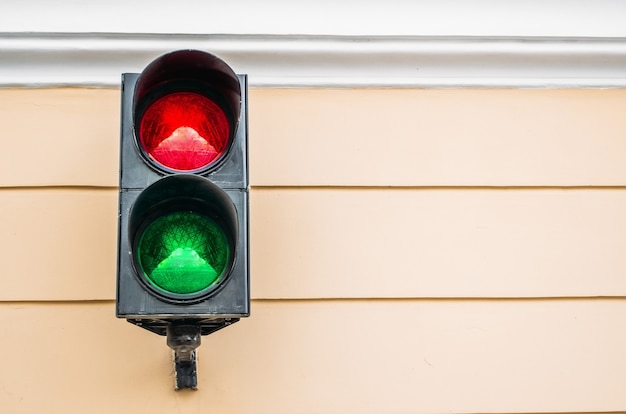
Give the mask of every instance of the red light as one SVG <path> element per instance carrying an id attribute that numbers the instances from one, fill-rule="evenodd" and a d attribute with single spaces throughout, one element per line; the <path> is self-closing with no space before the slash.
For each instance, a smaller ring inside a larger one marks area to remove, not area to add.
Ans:
<path id="1" fill-rule="evenodd" d="M 202 95 L 191 92 L 176 92 L 164 96 L 153 102 L 144 113 L 139 126 L 139 139 L 144 150 L 152 160 L 172 170 L 185 171 L 197 170 L 207 167 L 218 160 L 227 149 L 230 137 L 230 125 L 223 109 L 212 100 Z"/>

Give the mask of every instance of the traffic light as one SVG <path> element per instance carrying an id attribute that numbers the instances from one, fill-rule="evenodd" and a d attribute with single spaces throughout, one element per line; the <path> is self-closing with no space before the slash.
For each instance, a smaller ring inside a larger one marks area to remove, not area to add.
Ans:
<path id="1" fill-rule="evenodd" d="M 195 379 L 185 377 L 195 373 L 195 349 L 200 343 L 200 336 L 212 333 L 249 315 L 248 182 L 247 157 L 247 79 L 245 75 L 236 75 L 226 63 L 212 54 L 195 50 L 183 50 L 169 53 L 155 59 L 140 73 L 124 73 L 122 79 L 117 293 L 116 315 L 157 334 L 167 336 L 167 342 L 176 352 L 177 372 L 183 379 L 176 388 L 195 388 Z"/>

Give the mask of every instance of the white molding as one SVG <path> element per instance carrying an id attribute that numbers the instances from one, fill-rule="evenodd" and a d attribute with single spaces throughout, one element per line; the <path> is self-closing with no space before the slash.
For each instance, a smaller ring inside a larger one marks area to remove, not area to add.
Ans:
<path id="1" fill-rule="evenodd" d="M 626 2 L 619 0 L 353 0 L 240 0 L 234 1 L 212 0 L 160 0 L 140 1 L 118 0 L 97 1 L 73 0 L 0 0 L 0 27 L 3 32 L 130 33 L 159 33 L 275 35 L 410 36 L 560 37 L 626 37 L 624 18 L 626 14 Z"/>
<path id="2" fill-rule="evenodd" d="M 239 73 L 249 73 L 250 87 L 426 87 L 604 88 L 626 88 L 626 38 L 532 38 L 405 36 L 366 36 L 210 35 L 43 33 L 0 33 L 0 87 L 55 87 L 59 86 L 118 87 L 122 72 L 139 72 L 154 58 L 167 51 L 188 48 L 210 51 L 226 60 Z"/>

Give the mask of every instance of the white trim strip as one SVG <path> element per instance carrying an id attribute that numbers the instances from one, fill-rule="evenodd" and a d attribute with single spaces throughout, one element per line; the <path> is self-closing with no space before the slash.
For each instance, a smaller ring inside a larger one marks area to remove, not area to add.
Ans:
<path id="1" fill-rule="evenodd" d="M 118 87 L 122 72 L 139 72 L 155 57 L 172 50 L 189 48 L 209 51 L 223 58 L 239 73 L 248 73 L 250 87 L 395 87 L 399 88 L 460 87 L 581 88 L 626 88 L 626 38 L 533 38 L 393 37 L 205 35 L 51 34 L 0 33 L 0 87 L 47 87 L 70 86 L 93 87 Z"/>

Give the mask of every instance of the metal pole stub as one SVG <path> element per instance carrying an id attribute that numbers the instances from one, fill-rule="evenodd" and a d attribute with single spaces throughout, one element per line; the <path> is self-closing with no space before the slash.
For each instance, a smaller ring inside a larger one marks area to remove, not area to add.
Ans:
<path id="1" fill-rule="evenodd" d="M 167 345 L 174 350 L 175 376 L 175 390 L 188 389 L 197 389 L 197 379 L 196 348 L 200 346 L 201 342 L 201 329 L 199 325 L 191 324 L 182 324 L 170 323 L 167 328 Z"/>
<path id="2" fill-rule="evenodd" d="M 197 375 L 196 352 L 192 351 L 190 360 L 181 360 L 180 355 L 176 352 L 174 356 L 175 366 L 175 390 L 190 389 L 197 390 Z"/>

